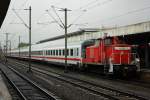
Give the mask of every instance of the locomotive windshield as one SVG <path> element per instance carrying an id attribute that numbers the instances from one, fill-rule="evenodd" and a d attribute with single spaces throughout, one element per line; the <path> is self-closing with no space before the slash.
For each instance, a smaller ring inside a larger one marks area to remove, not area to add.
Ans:
<path id="1" fill-rule="evenodd" d="M 105 39 L 104 42 L 105 45 L 111 45 L 112 43 L 112 38 L 107 38 L 109 39 Z"/>

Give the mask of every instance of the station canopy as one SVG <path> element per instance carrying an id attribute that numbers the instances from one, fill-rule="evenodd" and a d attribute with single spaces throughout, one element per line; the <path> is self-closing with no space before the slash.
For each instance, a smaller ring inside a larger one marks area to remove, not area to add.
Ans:
<path id="1" fill-rule="evenodd" d="M 10 0 L 0 0 L 0 28 L 2 24 L 7 12 L 10 2 Z"/>

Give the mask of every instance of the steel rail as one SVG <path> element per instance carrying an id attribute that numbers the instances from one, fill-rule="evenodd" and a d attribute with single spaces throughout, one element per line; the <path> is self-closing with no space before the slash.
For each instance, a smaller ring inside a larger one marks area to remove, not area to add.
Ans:
<path id="1" fill-rule="evenodd" d="M 27 100 L 27 99 L 22 93 L 19 89 L 15 84 L 12 80 L 11 82 L 11 78 L 10 80 L 9 78 L 2 69 L 1 71 L 4 76 L 8 81 L 11 85 L 12 87 L 13 85 L 13 87 L 17 92 L 23 100 Z"/>
<path id="2" fill-rule="evenodd" d="M 49 92 L 45 89 L 41 87 L 31 80 L 27 78 L 27 77 L 23 75 L 13 68 L 12 68 L 8 66 L 6 66 L 10 69 L 16 74 L 23 79 L 36 88 L 47 96 L 47 98 L 49 98 L 51 100 L 62 100 L 60 98 Z M 11 80 L 5 73 L 3 70 L 2 71 L 4 74 L 9 80 L 9 82 L 10 80 L 13 86 L 14 86 L 23 99 L 24 100 L 28 100 L 20 90 L 15 84 L 13 81 L 11 81 Z"/>
<path id="3" fill-rule="evenodd" d="M 136 95 L 137 94 L 126 93 L 128 92 L 123 92 L 123 91 L 112 88 L 111 88 L 97 84 L 93 83 L 88 81 L 82 80 L 78 78 L 73 77 L 65 75 L 59 74 L 58 73 L 54 72 L 51 71 L 51 73 L 57 74 L 57 76 L 59 75 L 59 77 L 56 77 L 55 75 L 50 75 L 49 73 L 45 72 L 44 72 L 41 70 L 37 68 L 34 68 L 36 67 L 32 65 L 34 71 L 35 70 L 37 72 L 48 75 L 49 76 L 53 77 L 66 82 L 71 84 L 75 86 L 77 86 L 81 88 L 83 88 L 89 91 L 92 91 L 93 93 L 100 94 L 105 97 L 109 98 L 110 99 L 119 100 L 119 99 L 113 96 L 107 95 L 109 94 L 102 93 L 99 91 L 91 89 L 85 86 L 79 85 L 81 84 L 77 84 L 73 82 L 72 82 L 60 77 L 60 76 L 65 77 L 67 77 L 81 82 L 89 84 L 95 87 L 95 86 L 99 88 L 106 89 L 104 90 L 109 90 L 120 94 L 123 95 L 127 96 L 141 100 L 148 100 L 144 98 L 144 97 Z M 23 64 L 20 65 L 23 65 L 25 67 L 27 66 Z M 18 64 L 20 64 L 19 62 Z"/>

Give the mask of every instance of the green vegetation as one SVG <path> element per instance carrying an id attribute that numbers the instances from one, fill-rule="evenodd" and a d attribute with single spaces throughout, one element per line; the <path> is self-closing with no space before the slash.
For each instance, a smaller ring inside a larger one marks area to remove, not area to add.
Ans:
<path id="1" fill-rule="evenodd" d="M 30 45 L 27 43 L 21 43 L 18 45 L 18 49 L 20 47 L 25 47 Z"/>

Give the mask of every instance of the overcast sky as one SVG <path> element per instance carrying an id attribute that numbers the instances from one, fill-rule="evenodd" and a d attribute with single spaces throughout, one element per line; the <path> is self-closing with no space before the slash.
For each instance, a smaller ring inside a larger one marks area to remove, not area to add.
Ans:
<path id="1" fill-rule="evenodd" d="M 28 42 L 28 30 L 23 23 L 15 13 L 16 12 L 27 25 L 28 25 L 28 20 L 29 12 L 26 10 L 22 10 L 30 7 L 29 6 L 33 7 L 32 8 L 32 43 L 34 43 L 40 40 L 46 39 L 52 37 L 64 34 L 64 30 L 56 23 L 51 23 L 55 21 L 54 20 L 51 16 L 53 16 L 56 20 L 60 21 L 59 20 L 55 12 L 55 10 L 60 17 L 63 22 L 64 22 L 64 12 L 58 10 L 61 10 L 58 8 L 67 8 L 72 10 L 68 12 L 68 25 L 73 24 L 68 30 L 68 32 L 71 32 L 79 30 L 79 28 L 98 28 L 105 27 L 122 26 L 146 21 L 150 21 L 150 0 L 11 0 L 11 2 L 7 15 L 3 24 L 0 30 L 0 41 L 1 41 L 3 45 L 5 40 L 5 35 L 2 33 L 10 33 L 9 38 L 12 42 L 12 46 L 15 47 L 18 45 L 18 40 L 19 34 L 21 37 L 21 41 L 24 42 Z M 15 12 L 13 10 L 11 9 L 15 9 Z"/>

